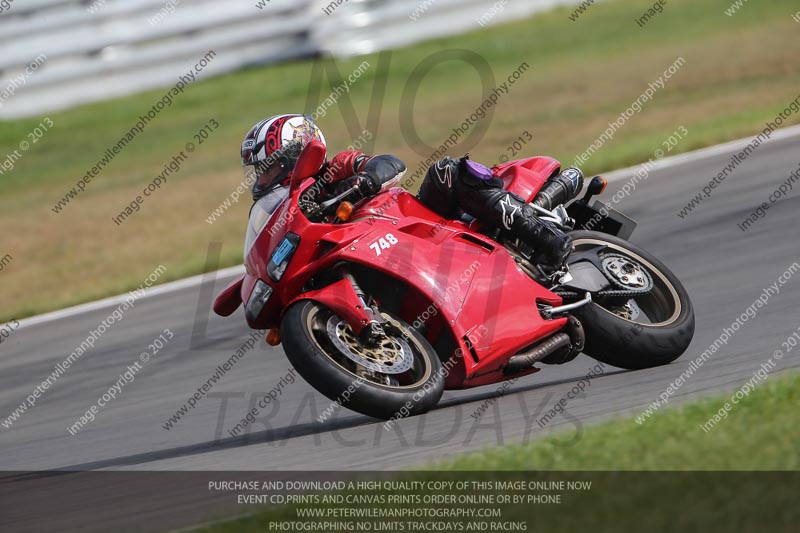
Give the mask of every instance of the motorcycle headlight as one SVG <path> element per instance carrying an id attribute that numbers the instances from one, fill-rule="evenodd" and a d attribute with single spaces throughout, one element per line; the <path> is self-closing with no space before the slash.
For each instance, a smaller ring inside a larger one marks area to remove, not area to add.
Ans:
<path id="1" fill-rule="evenodd" d="M 245 311 L 247 320 L 252 323 L 256 322 L 273 292 L 273 288 L 261 279 L 259 279 L 256 284 L 251 294 L 245 307 Z"/>
<path id="2" fill-rule="evenodd" d="M 267 274 L 273 281 L 278 282 L 282 277 L 289 263 L 299 244 L 300 240 L 299 235 L 292 233 L 288 233 L 278 245 L 273 253 L 267 266 Z"/>

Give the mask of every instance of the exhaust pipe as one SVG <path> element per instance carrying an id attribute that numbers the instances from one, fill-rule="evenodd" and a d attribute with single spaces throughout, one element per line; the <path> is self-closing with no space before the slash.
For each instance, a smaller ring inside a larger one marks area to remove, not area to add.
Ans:
<path id="1" fill-rule="evenodd" d="M 504 370 L 506 374 L 528 370 L 535 364 L 551 356 L 556 355 L 551 361 L 544 361 L 548 364 L 561 364 L 571 361 L 583 350 L 585 343 L 585 335 L 581 322 L 575 317 L 570 315 L 565 332 L 556 333 L 533 347 L 510 358 Z"/>
<path id="2" fill-rule="evenodd" d="M 526 351 L 520 353 L 510 358 L 504 370 L 505 373 L 513 373 L 530 369 L 536 363 L 544 359 L 555 352 L 571 347 L 572 343 L 570 337 L 565 333 L 557 333 Z"/>

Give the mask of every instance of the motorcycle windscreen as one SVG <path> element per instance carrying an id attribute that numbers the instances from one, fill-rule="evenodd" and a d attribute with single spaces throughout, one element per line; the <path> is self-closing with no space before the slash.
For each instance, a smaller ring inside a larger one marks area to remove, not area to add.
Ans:
<path id="1" fill-rule="evenodd" d="M 244 258 L 245 262 L 258 237 L 264 230 L 272 215 L 276 210 L 289 196 L 289 190 L 288 186 L 278 186 L 271 191 L 256 202 L 251 209 L 245 238 L 244 251 Z"/>

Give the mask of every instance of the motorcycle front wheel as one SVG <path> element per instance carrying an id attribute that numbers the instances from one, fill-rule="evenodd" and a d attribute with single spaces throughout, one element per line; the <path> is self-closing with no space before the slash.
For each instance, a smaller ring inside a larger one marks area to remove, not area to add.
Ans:
<path id="1" fill-rule="evenodd" d="M 311 300 L 302 300 L 288 307 L 281 322 L 283 345 L 288 358 L 298 372 L 310 385 L 336 403 L 354 411 L 373 417 L 386 420 L 421 414 L 436 406 L 444 391 L 444 377 L 440 361 L 435 351 L 421 334 L 396 317 L 383 313 L 388 322 L 387 335 L 372 346 L 363 343 L 343 319 L 321 304 Z"/>
<path id="2" fill-rule="evenodd" d="M 695 317 L 692 304 L 687 291 L 675 274 L 654 256 L 642 248 L 620 238 L 604 233 L 580 230 L 571 233 L 573 240 L 573 252 L 568 262 L 589 259 L 614 283 L 610 290 L 617 290 L 617 295 L 609 297 L 598 297 L 591 303 L 573 312 L 580 319 L 586 334 L 586 343 L 583 352 L 595 359 L 625 369 L 640 369 L 668 364 L 682 355 L 688 347 L 693 337 L 695 326 Z"/>

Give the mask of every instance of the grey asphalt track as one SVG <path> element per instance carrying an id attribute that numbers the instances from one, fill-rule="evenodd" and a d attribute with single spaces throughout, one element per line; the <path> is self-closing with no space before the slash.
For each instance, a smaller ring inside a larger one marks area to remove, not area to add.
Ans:
<path id="1" fill-rule="evenodd" d="M 693 298 L 697 320 L 696 336 L 687 353 L 670 366 L 631 372 L 610 368 L 590 382 L 583 397 L 569 400 L 566 413 L 542 429 L 535 422 L 597 363 L 584 355 L 565 366 L 545 366 L 540 373 L 520 380 L 477 421 L 471 415 L 483 400 L 492 397 L 497 386 L 447 393 L 438 408 L 423 416 L 400 421 L 388 432 L 381 422 L 339 408 L 334 419 L 320 424 L 316 419 L 331 403 L 299 379 L 285 386 L 271 408 L 265 409 L 250 433 L 233 439 L 227 433 L 256 401 L 279 384 L 290 368 L 281 350 L 260 343 L 228 373 L 170 431 L 161 427 L 246 339 L 249 333 L 240 310 L 227 320 L 209 313 L 210 297 L 197 287 L 138 301 L 72 368 L 8 429 L 0 426 L 0 471 L 119 469 L 148 470 L 375 470 L 417 467 L 471 450 L 534 439 L 553 429 L 565 430 L 565 446 L 581 436 L 585 426 L 619 415 L 639 414 L 700 354 L 800 257 L 797 230 L 800 183 L 745 234 L 736 226 L 800 166 L 800 137 L 796 136 L 763 144 L 694 211 L 682 220 L 676 213 L 729 162 L 733 151 L 656 170 L 616 207 L 640 222 L 632 240 L 654 253 L 676 272 Z M 751 319 L 672 397 L 666 409 L 684 401 L 740 387 L 800 325 L 800 276 L 795 276 Z M 60 362 L 112 311 L 103 309 L 19 330 L 0 346 L 0 421 L 4 420 Z M 123 373 L 166 327 L 176 335 L 85 428 L 72 437 L 67 430 Z M 786 353 L 774 375 L 799 366 L 797 352 Z M 624 180 L 610 184 L 606 200 L 624 184 Z M 213 291 L 219 291 L 227 280 L 219 279 Z"/>

